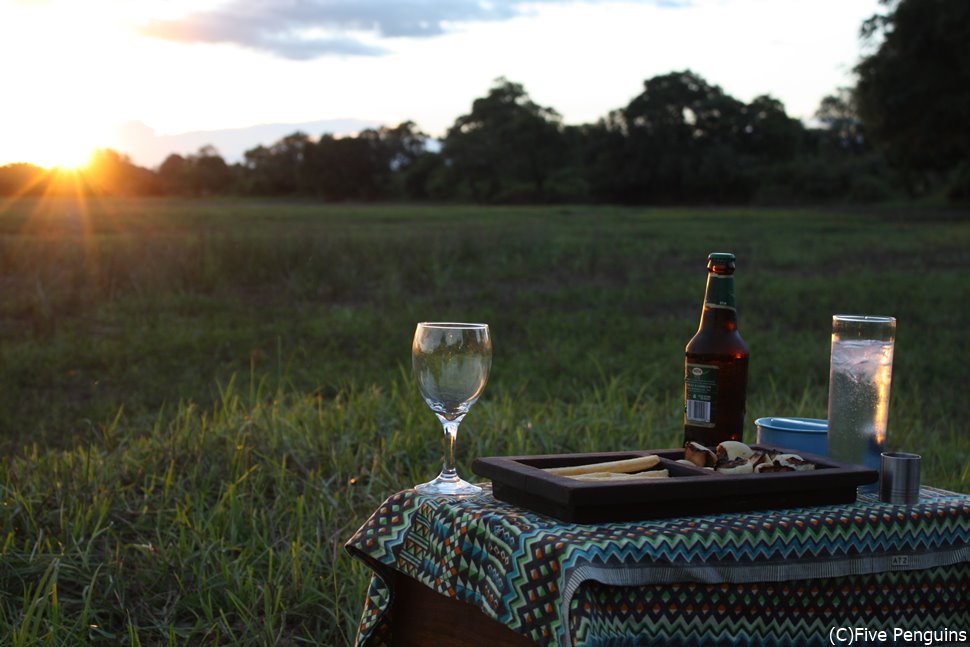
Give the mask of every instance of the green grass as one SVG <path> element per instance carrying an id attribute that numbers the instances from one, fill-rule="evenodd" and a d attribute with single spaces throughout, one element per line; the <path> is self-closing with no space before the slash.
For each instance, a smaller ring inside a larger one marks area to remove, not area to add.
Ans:
<path id="1" fill-rule="evenodd" d="M 275 202 L 111 200 L 79 208 L 68 201 L 20 202 L 0 212 L 0 578 L 0 644 L 218 644 L 251 645 L 344 644 L 352 640 L 366 583 L 367 570 L 344 555 L 342 545 L 386 495 L 433 476 L 439 461 L 438 427 L 410 380 L 408 349 L 416 320 L 477 320 L 491 323 L 495 347 L 491 383 L 463 425 L 458 442 L 461 471 L 478 455 L 660 447 L 680 444 L 683 347 L 697 327 L 708 251 L 736 252 L 741 331 L 752 349 L 748 418 L 777 414 L 825 417 L 831 313 L 895 314 L 898 324 L 888 446 L 923 454 L 925 482 L 970 492 L 970 448 L 964 411 L 967 370 L 962 354 L 970 307 L 964 274 L 970 265 L 970 218 L 961 213 L 912 209 L 876 211 L 623 209 L 610 207 L 501 208 L 390 206 L 357 207 Z"/>

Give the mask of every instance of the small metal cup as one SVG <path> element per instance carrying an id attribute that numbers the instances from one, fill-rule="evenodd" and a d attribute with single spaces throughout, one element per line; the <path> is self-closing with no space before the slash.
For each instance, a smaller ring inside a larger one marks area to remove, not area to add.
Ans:
<path id="1" fill-rule="evenodd" d="M 921 456 L 917 454 L 900 452 L 883 452 L 880 456 L 880 475 L 879 488 L 880 500 L 894 504 L 912 505 L 918 502 L 919 498 Z"/>

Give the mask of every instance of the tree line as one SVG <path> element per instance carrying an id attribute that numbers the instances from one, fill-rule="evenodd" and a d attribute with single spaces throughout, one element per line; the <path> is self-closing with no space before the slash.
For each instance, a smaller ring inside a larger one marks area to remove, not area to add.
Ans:
<path id="1" fill-rule="evenodd" d="M 970 198 L 970 47 L 970 4 L 962 0 L 883 0 L 889 11 L 864 22 L 861 31 L 873 50 L 856 68 L 858 82 L 855 88 L 840 88 L 820 102 L 814 127 L 788 116 L 781 101 L 764 95 L 745 103 L 688 69 L 649 78 L 631 101 L 592 124 L 566 125 L 555 109 L 535 103 L 522 85 L 501 77 L 457 119 L 440 142 L 433 140 L 412 122 L 366 130 L 347 138 L 296 132 L 272 144 L 247 150 L 241 163 L 228 164 L 212 146 L 191 155 L 171 155 L 155 170 L 140 168 L 115 151 L 99 150 L 85 176 L 85 190 L 104 193 L 200 195 L 312 196 L 331 201 L 415 200 L 498 203 L 601 202 L 635 204 L 874 201 L 941 190 L 956 200 Z M 27 164 L 0 168 L 0 193 L 17 192 L 33 181 L 32 193 L 56 190 L 57 177 Z"/>

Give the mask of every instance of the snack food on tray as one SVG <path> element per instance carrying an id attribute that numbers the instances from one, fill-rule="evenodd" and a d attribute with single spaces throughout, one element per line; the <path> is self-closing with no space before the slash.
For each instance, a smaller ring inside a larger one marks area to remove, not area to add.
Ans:
<path id="1" fill-rule="evenodd" d="M 724 441 L 713 450 L 695 442 L 686 442 L 685 447 L 685 457 L 682 461 L 691 463 L 697 466 L 712 469 L 723 474 L 744 474 L 814 470 L 816 465 L 796 454 L 773 451 L 764 451 L 756 450 L 743 443 L 736 441 Z"/>
<path id="2" fill-rule="evenodd" d="M 594 481 L 600 482 L 604 481 L 627 480 L 634 480 L 646 478 L 666 478 L 670 476 L 668 470 L 665 469 L 661 470 L 653 470 L 630 474 L 626 473 L 608 472 L 598 472 L 576 475 L 568 477 L 579 480 Z"/>
<path id="3" fill-rule="evenodd" d="M 546 468 L 545 471 L 551 474 L 573 477 L 597 473 L 630 474 L 650 469 L 660 464 L 660 458 L 654 454 L 635 458 L 620 460 L 554 468 Z"/>
<path id="4" fill-rule="evenodd" d="M 747 474 L 814 470 L 816 465 L 796 454 L 773 451 L 756 450 L 739 441 L 724 441 L 713 449 L 691 441 L 685 444 L 685 458 L 676 461 L 714 471 L 720 474 Z M 658 455 L 647 455 L 635 458 L 544 469 L 546 473 L 588 481 L 604 481 L 670 477 L 667 469 L 654 469 L 660 462 Z"/>

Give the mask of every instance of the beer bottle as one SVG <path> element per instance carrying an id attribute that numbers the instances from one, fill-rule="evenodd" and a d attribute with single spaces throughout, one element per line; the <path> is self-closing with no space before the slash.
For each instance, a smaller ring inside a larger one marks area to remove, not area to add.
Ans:
<path id="1" fill-rule="evenodd" d="M 731 253 L 711 253 L 708 260 L 708 276 L 703 310 L 698 330 L 685 348 L 685 441 L 695 441 L 712 448 L 724 440 L 741 441 L 745 417 L 746 390 L 749 349 L 738 331 L 734 284 L 735 256 Z"/>

